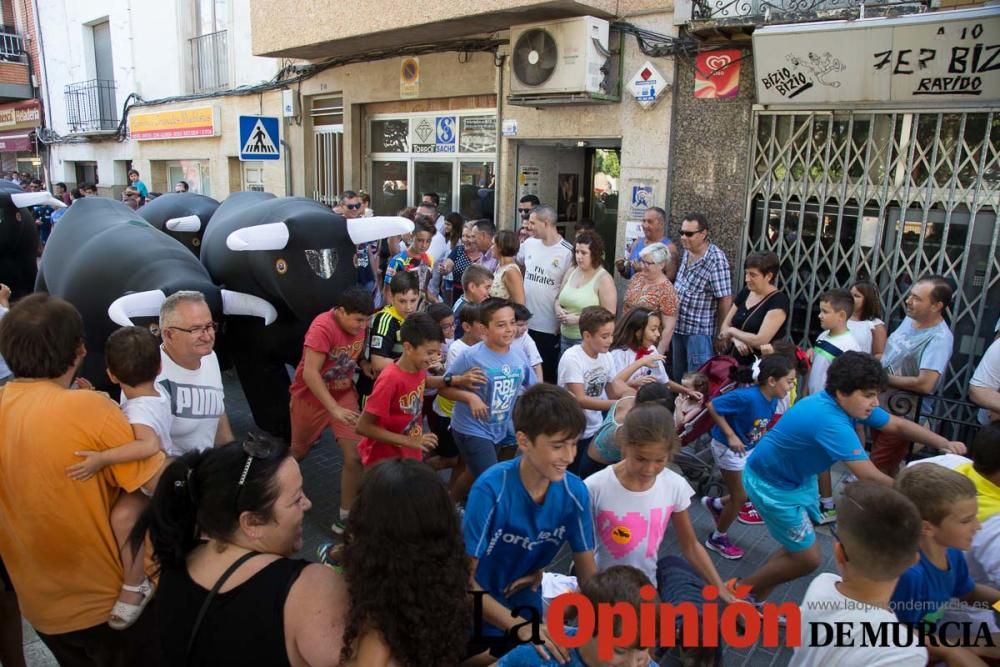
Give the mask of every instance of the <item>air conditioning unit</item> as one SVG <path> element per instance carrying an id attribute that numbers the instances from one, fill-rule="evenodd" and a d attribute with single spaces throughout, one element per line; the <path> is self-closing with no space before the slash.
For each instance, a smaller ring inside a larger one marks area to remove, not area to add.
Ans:
<path id="1" fill-rule="evenodd" d="M 615 68 L 609 48 L 609 23 L 605 20 L 589 16 L 535 24 L 512 26 L 510 38 L 510 97 L 512 102 L 529 102 L 547 98 L 550 102 L 585 101 L 619 99 L 611 84 L 614 77 L 609 76 Z"/>

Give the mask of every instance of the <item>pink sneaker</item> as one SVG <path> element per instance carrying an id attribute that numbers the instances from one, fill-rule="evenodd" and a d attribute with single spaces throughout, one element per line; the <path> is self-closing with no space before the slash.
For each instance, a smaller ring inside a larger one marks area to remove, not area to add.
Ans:
<path id="1" fill-rule="evenodd" d="M 724 558 L 732 560 L 741 559 L 744 555 L 744 551 L 736 545 L 732 544 L 727 535 L 722 535 L 717 538 L 710 535 L 704 544 L 706 548 L 714 551 Z"/>
<path id="2" fill-rule="evenodd" d="M 719 521 L 722 511 L 721 509 L 717 509 L 714 504 L 715 498 L 708 496 L 702 496 L 701 501 L 702 505 L 708 510 L 714 521 L 716 526 L 718 526 Z"/>
<path id="3" fill-rule="evenodd" d="M 749 525 L 762 525 L 764 522 L 762 518 L 753 506 L 751 502 L 747 501 L 743 505 L 738 513 L 738 519 L 741 523 Z"/>

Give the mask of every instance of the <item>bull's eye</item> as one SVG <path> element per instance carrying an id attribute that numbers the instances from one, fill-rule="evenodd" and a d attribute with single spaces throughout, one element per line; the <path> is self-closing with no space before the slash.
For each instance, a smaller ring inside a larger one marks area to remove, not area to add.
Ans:
<path id="1" fill-rule="evenodd" d="M 193 237 L 195 238 L 192 238 L 191 242 L 194 247 L 196 247 L 200 246 L 200 239 L 197 237 Z"/>
<path id="2" fill-rule="evenodd" d="M 158 323 L 154 322 L 148 325 L 148 330 L 156 337 L 160 337 L 161 333 Z"/>
<path id="3" fill-rule="evenodd" d="M 334 274 L 336 270 L 338 262 L 338 255 L 335 249 L 320 249 L 316 250 L 305 250 L 306 259 L 309 266 L 315 275 L 323 279 L 330 279 Z"/>
<path id="4" fill-rule="evenodd" d="M 287 274 L 288 269 L 287 262 L 282 258 L 278 258 L 275 262 L 275 268 L 277 272 L 281 275 Z"/>

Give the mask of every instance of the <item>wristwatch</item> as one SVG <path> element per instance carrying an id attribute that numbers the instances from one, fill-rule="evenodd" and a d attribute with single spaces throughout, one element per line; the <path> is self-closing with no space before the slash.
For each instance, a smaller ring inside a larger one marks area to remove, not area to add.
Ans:
<path id="1" fill-rule="evenodd" d="M 446 387 L 451 387 L 453 380 L 453 373 L 444 373 L 443 380 Z"/>

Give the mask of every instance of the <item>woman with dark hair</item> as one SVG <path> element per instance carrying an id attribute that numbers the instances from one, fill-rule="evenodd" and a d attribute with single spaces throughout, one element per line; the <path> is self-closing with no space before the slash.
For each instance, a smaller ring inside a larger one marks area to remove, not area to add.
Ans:
<path id="1" fill-rule="evenodd" d="M 302 548 L 302 520 L 311 503 L 303 493 L 301 472 L 285 443 L 267 436 L 250 437 L 244 442 L 185 454 L 166 467 L 152 500 L 132 534 L 133 548 L 149 533 L 154 557 L 160 569 L 158 597 L 164 665 L 204 666 L 245 665 L 332 666 L 339 665 L 348 592 L 335 572 L 325 566 L 289 557 Z"/>
<path id="2" fill-rule="evenodd" d="M 445 242 L 442 247 L 443 252 L 434 257 L 435 269 L 434 274 L 431 279 L 431 289 L 435 294 L 439 294 L 443 302 L 452 305 L 454 296 L 453 291 L 453 271 L 444 272 L 445 265 L 443 264 L 449 257 L 456 247 L 462 242 L 462 238 L 465 219 L 462 215 L 456 212 L 450 212 L 444 216 L 442 232 Z"/>
<path id="3" fill-rule="evenodd" d="M 465 656 L 472 620 L 471 602 L 467 590 L 470 574 L 458 516 L 444 483 L 428 465 L 411 459 L 390 459 L 367 471 L 347 524 L 342 552 L 334 557 L 340 561 L 351 599 L 341 658 L 346 663 L 368 666 L 399 664 L 414 667 L 434 667 L 459 664 Z"/>
<path id="4" fill-rule="evenodd" d="M 602 238 L 593 231 L 582 231 L 575 237 L 574 269 L 565 272 L 561 289 L 555 305 L 555 314 L 560 324 L 561 354 L 583 340 L 579 325 L 580 316 L 585 307 L 600 306 L 614 314 L 617 308 L 617 293 L 612 276 L 602 266 L 604 259 L 604 246 Z"/>
<path id="5" fill-rule="evenodd" d="M 780 336 L 781 330 L 787 319 L 790 309 L 789 298 L 775 284 L 779 269 L 779 258 L 774 252 L 753 252 L 745 260 L 745 287 L 737 295 L 720 329 L 718 339 L 732 341 L 733 353 L 740 365 L 749 366 L 753 364 L 761 346 L 770 343 Z"/>
<path id="6" fill-rule="evenodd" d="M 520 245 L 517 234 L 510 230 L 500 230 L 494 238 L 493 253 L 498 262 L 490 290 L 490 296 L 505 299 L 523 305 L 525 300 L 523 276 L 520 267 L 516 264 L 516 259 Z"/>

